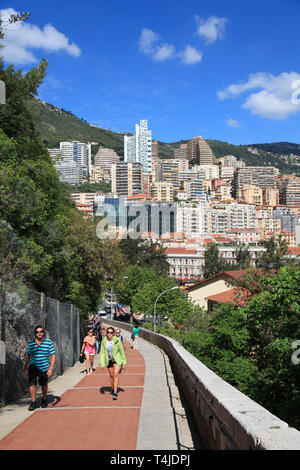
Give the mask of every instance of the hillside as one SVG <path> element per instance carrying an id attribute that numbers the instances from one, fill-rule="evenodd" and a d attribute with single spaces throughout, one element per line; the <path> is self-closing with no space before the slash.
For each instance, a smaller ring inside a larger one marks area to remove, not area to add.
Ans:
<path id="1" fill-rule="evenodd" d="M 95 154 L 100 146 L 114 149 L 123 160 L 124 151 L 123 144 L 125 134 L 130 136 L 130 133 L 118 133 L 89 124 L 84 120 L 77 117 L 71 112 L 36 99 L 33 104 L 36 117 L 36 126 L 38 134 L 42 139 L 45 145 L 50 148 L 58 147 L 60 141 L 68 141 L 77 140 L 81 142 L 97 142 L 97 145 L 92 146 L 92 153 Z M 247 166 L 259 166 L 270 165 L 279 168 L 281 173 L 295 173 L 300 174 L 300 145 L 285 142 L 279 143 L 239 145 L 239 146 L 216 140 L 206 139 L 218 159 L 225 155 L 235 155 L 238 159 L 242 159 Z M 181 139 L 181 141 L 170 143 L 159 142 L 159 157 L 163 159 L 166 158 L 172 158 L 174 154 L 174 149 L 187 142 Z"/>

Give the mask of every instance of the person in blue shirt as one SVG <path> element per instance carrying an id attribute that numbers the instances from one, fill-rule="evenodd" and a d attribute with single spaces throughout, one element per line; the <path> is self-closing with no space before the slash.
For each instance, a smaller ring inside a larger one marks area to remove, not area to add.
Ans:
<path id="1" fill-rule="evenodd" d="M 43 326 L 37 325 L 35 329 L 35 338 L 29 343 L 25 360 L 24 371 L 25 376 L 28 376 L 28 383 L 31 400 L 29 411 L 33 411 L 37 408 L 36 395 L 37 379 L 40 386 L 41 386 L 43 397 L 41 405 L 43 409 L 47 407 L 48 378 L 52 375 L 56 357 L 54 345 L 51 340 L 47 338 Z"/>

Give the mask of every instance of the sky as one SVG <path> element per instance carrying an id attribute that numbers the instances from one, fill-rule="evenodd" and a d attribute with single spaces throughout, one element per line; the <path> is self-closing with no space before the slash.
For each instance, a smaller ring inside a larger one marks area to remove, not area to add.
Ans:
<path id="1" fill-rule="evenodd" d="M 46 57 L 49 63 L 46 77 L 39 90 L 39 99 L 70 111 L 91 124 L 118 132 L 135 132 L 135 124 L 146 118 L 154 140 L 173 142 L 190 139 L 195 136 L 224 141 L 237 145 L 272 142 L 290 142 L 300 144 L 300 33 L 300 0 L 204 0 L 175 0 L 129 1 L 86 0 L 10 1 L 0 0 L 0 12 L 5 30 L 4 47 L 0 52 L 7 66 L 11 64 L 25 72 L 38 64 L 42 57 Z M 31 13 L 28 21 L 5 26 L 5 21 L 9 14 L 24 11 Z"/>

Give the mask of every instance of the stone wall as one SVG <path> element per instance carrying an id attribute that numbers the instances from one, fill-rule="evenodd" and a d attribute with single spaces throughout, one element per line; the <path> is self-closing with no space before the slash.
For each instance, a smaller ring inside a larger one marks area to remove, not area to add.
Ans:
<path id="1" fill-rule="evenodd" d="M 16 401 L 28 392 L 27 379 L 24 375 L 24 362 L 28 344 L 34 336 L 34 329 L 39 323 L 45 327 L 47 336 L 53 341 L 57 355 L 52 379 L 61 374 L 78 360 L 80 343 L 79 318 L 79 311 L 72 305 L 64 304 L 50 298 L 46 298 L 44 294 L 27 290 L 19 293 L 9 294 L 6 304 L 5 315 L 5 364 L 1 364 L 0 377 L 1 396 L 3 404 Z"/>
<path id="2" fill-rule="evenodd" d="M 179 383 L 192 414 L 200 435 L 203 447 L 208 450 L 300 450 L 300 432 L 275 416 L 222 379 L 182 347 L 177 341 L 141 328 L 139 336 L 164 350 L 168 356 L 176 379 Z M 128 331 L 132 331 L 132 325 L 109 320 L 109 324 L 114 325 Z"/>

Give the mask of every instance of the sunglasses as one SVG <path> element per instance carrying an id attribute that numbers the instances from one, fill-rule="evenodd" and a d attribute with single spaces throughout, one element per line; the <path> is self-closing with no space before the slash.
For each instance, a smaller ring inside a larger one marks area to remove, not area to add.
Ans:
<path id="1" fill-rule="evenodd" d="M 107 331 L 107 334 L 115 334 L 111 331 Z"/>

